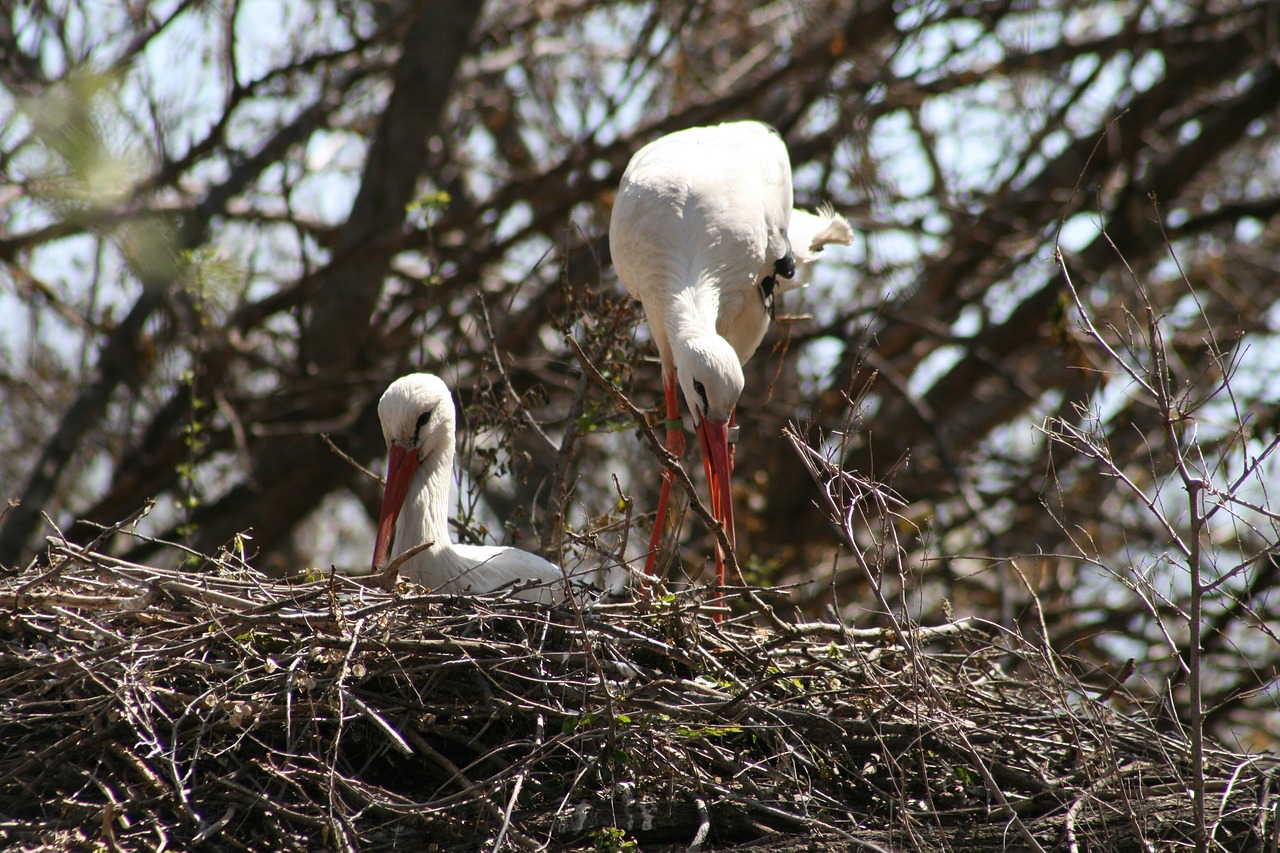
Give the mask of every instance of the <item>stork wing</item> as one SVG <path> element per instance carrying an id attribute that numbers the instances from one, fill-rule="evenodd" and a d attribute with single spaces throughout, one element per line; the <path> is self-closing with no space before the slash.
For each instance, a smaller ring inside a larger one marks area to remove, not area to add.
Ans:
<path id="1" fill-rule="evenodd" d="M 787 251 L 787 224 L 791 215 L 792 193 L 789 157 L 780 136 L 765 124 L 747 121 L 691 128 L 662 137 L 636 152 L 625 171 L 611 219 L 610 240 L 614 263 L 629 290 L 643 300 L 646 288 L 636 281 L 644 275 L 640 268 L 663 268 L 666 273 L 690 278 L 713 270 L 735 281 L 737 269 L 749 273 L 745 278 L 753 286 Z"/>

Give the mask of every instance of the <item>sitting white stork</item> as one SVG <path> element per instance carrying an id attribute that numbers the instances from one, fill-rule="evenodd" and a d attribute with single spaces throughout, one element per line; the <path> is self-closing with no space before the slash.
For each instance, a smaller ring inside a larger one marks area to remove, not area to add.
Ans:
<path id="1" fill-rule="evenodd" d="M 678 457 L 685 448 L 675 387 L 678 380 L 702 448 L 712 515 L 723 524 L 731 546 L 735 537 L 729 479 L 733 459 L 729 445 L 734 411 L 744 384 L 742 366 L 758 347 L 768 327 L 779 276 L 791 280 L 798 265 L 813 261 L 827 243 L 851 244 L 854 233 L 845 219 L 828 208 L 815 214 L 794 209 L 789 153 L 777 132 L 760 122 L 744 121 L 676 131 L 645 146 L 632 157 L 624 173 L 612 213 L 609 238 L 613 263 L 627 291 L 642 303 L 651 334 L 660 356 L 667 417 L 666 447 Z M 670 472 L 665 473 L 644 574 L 651 577 L 666 516 L 671 484 Z M 724 586 L 723 555 L 716 545 L 717 583 Z"/>
<path id="2" fill-rule="evenodd" d="M 517 597 L 548 603 L 564 600 L 564 571 L 537 555 L 511 547 L 453 545 L 448 529 L 447 508 L 455 447 L 456 415 L 448 385 L 432 374 L 416 373 L 399 378 L 389 386 L 379 402 L 378 412 L 389 453 L 388 469 L 373 558 L 373 572 L 380 572 L 397 556 L 419 544 L 430 543 L 427 548 L 409 559 L 400 569 L 402 575 L 436 591 L 451 593 L 484 593 L 529 580 L 545 584 L 516 592 Z"/>

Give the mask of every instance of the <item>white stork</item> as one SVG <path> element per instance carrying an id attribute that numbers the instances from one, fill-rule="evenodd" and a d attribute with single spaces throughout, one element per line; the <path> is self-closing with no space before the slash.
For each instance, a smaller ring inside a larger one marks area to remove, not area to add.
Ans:
<path id="1" fill-rule="evenodd" d="M 455 447 L 456 415 L 450 391 L 440 377 L 417 372 L 399 378 L 390 385 L 378 403 L 378 413 L 389 452 L 388 469 L 373 558 L 374 573 L 382 571 L 394 557 L 421 543 L 432 543 L 401 567 L 402 575 L 437 591 L 453 593 L 482 593 L 494 591 L 513 583 L 533 580 L 545 584 L 516 592 L 517 597 L 548 603 L 563 600 L 563 570 L 536 555 L 513 547 L 453 545 L 448 529 L 447 508 Z"/>
<path id="2" fill-rule="evenodd" d="M 613 263 L 627 291 L 641 302 L 661 361 L 667 420 L 666 448 L 678 457 L 684 452 L 684 441 L 675 389 L 678 380 L 701 445 L 713 516 L 723 524 L 731 546 L 735 538 L 729 479 L 733 461 L 730 445 L 734 411 L 745 382 L 742 367 L 759 345 L 771 319 L 778 276 L 791 280 L 798 265 L 813 261 L 827 243 L 851 244 L 854 233 L 845 219 L 828 208 L 815 214 L 794 209 L 789 153 L 778 133 L 764 123 L 744 121 L 687 129 L 664 136 L 637 151 L 625 170 L 612 212 L 609 237 Z M 670 472 L 665 473 L 644 573 L 651 576 L 665 520 L 671 485 Z M 717 583 L 724 586 L 723 554 L 716 548 Z"/>

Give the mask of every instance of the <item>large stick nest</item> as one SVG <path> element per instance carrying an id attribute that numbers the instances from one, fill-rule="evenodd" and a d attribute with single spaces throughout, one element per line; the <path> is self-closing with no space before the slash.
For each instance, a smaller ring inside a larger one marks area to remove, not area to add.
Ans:
<path id="1" fill-rule="evenodd" d="M 1045 649 L 972 621 L 894 633 L 825 623 L 785 626 L 758 611 L 716 624 L 691 593 L 653 603 L 546 607 L 499 597 L 445 598 L 406 585 L 390 593 L 338 577 L 294 583 L 274 582 L 229 558 L 183 572 L 138 566 L 64 544 L 53 544 L 48 563 L 0 579 L 0 843 L 18 848 L 315 850 L 581 848 L 605 850 L 758 846 L 769 849 L 1168 850 L 1190 843 L 1192 772 L 1188 742 L 1176 730 L 1112 711 L 1062 676 Z M 1214 850 L 1275 849 L 1275 764 L 1212 748 L 1205 764 Z"/>

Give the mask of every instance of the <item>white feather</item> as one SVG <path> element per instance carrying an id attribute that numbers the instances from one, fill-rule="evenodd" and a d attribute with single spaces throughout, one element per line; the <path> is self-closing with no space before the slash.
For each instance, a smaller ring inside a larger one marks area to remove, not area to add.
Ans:
<path id="1" fill-rule="evenodd" d="M 797 266 L 808 264 L 819 258 L 825 246 L 829 244 L 850 245 L 854 237 L 853 231 L 847 220 L 827 204 L 812 213 L 798 209 L 793 209 L 788 229 L 788 235 Z M 784 291 L 803 286 L 798 279 L 790 281 L 779 280 L 779 289 Z"/>
<path id="2" fill-rule="evenodd" d="M 620 279 L 631 295 L 640 300 L 665 373 L 674 371 L 696 424 L 705 412 L 695 383 L 701 383 L 708 397 L 707 416 L 724 418 L 735 407 L 743 385 L 742 366 L 758 348 L 769 324 L 769 311 L 761 287 L 762 280 L 774 275 L 778 291 L 786 288 L 786 279 L 775 275 L 775 264 L 791 250 L 797 265 L 813 261 L 826 243 L 850 243 L 853 235 L 849 224 L 829 207 L 814 213 L 794 210 L 789 155 L 779 135 L 764 124 L 748 121 L 687 129 L 663 137 L 638 150 L 625 171 L 613 209 L 610 228 L 611 255 Z"/>
<path id="3" fill-rule="evenodd" d="M 456 417 L 451 394 L 443 381 L 431 374 L 411 374 L 394 381 L 379 401 L 378 412 L 387 446 L 398 443 L 421 460 L 401 510 L 389 559 L 427 541 L 431 545 L 401 566 L 401 575 L 437 591 L 452 593 L 489 593 L 516 582 L 532 580 L 548 584 L 515 593 L 522 598 L 550 603 L 563 599 L 564 571 L 537 555 L 511 547 L 453 545 L 448 528 L 447 507 L 455 447 Z M 430 414 L 421 428 L 417 424 L 425 412 Z"/>

